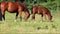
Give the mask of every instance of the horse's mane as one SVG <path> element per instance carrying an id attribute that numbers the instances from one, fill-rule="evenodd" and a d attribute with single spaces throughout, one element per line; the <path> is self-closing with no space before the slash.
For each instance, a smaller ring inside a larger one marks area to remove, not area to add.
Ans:
<path id="1" fill-rule="evenodd" d="M 28 12 L 29 14 L 29 11 L 27 7 L 26 8 L 26 4 L 25 6 L 22 2 L 19 1 L 16 1 L 17 4 L 18 2 L 20 6 L 23 7 L 23 10 Z"/>

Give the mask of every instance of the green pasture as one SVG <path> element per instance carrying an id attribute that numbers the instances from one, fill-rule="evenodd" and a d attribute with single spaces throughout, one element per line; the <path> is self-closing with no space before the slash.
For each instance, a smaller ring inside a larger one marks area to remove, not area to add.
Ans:
<path id="1" fill-rule="evenodd" d="M 21 22 L 19 16 L 18 17 L 17 21 L 15 23 L 14 19 L 15 21 L 15 15 L 17 14 L 13 13 L 10 13 L 6 11 L 5 14 L 5 16 L 6 20 L 4 21 L 0 21 L 0 34 L 60 34 L 60 0 L 19 0 L 25 4 L 23 5 L 26 5 L 28 9 L 29 10 L 31 10 L 32 5 L 35 4 L 33 5 L 38 5 L 43 7 L 43 6 L 49 9 L 53 17 L 52 22 L 48 22 L 47 20 L 42 22 L 41 17 L 41 15 L 36 14 L 36 18 L 34 22 L 34 20 L 31 20 L 31 15 L 30 17 L 27 22 L 26 20 L 25 22 L 24 17 L 25 15 L 23 11 L 22 15 L 22 19 L 23 18 Z M 7 0 L 5 1 L 9 1 L 14 2 L 18 0 Z M 0 0 L 0 2 L 4 1 L 5 0 Z M 30 12 L 32 11 L 29 11 L 29 13 Z"/>
<path id="2" fill-rule="evenodd" d="M 0 21 L 0 34 L 60 34 L 60 14 L 58 10 L 57 11 L 53 11 L 53 9 L 51 12 L 53 17 L 52 22 L 44 21 L 43 23 L 41 20 L 41 15 L 36 14 L 36 18 L 35 21 L 32 21 L 31 19 L 31 15 L 30 18 L 29 17 L 28 21 L 24 21 L 24 13 L 22 13 L 23 20 L 21 22 L 19 17 L 19 15 L 17 20 L 18 21 L 14 22 L 15 18 L 15 15 L 17 14 L 13 13 L 6 12 L 5 15 L 6 20 L 4 21 Z"/>

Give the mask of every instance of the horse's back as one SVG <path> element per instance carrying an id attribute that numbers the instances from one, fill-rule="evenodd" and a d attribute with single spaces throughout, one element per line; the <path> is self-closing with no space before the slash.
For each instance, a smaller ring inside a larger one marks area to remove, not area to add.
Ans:
<path id="1" fill-rule="evenodd" d="M 1 10 L 3 11 L 8 10 L 9 12 L 20 11 L 21 10 L 28 11 L 27 7 L 22 3 L 18 1 L 16 2 L 1 2 Z"/>
<path id="2" fill-rule="evenodd" d="M 32 12 L 30 13 L 37 13 L 41 14 L 45 13 L 46 14 L 51 12 L 45 7 L 37 6 L 33 6 L 32 8 Z"/>
<path id="3" fill-rule="evenodd" d="M 8 11 L 13 11 L 17 10 L 17 6 L 18 7 L 16 3 L 14 2 L 8 2 Z"/>
<path id="4" fill-rule="evenodd" d="M 45 7 L 41 7 L 39 6 L 38 8 L 38 12 L 42 13 L 46 13 L 45 14 L 49 12 L 51 12 Z"/>

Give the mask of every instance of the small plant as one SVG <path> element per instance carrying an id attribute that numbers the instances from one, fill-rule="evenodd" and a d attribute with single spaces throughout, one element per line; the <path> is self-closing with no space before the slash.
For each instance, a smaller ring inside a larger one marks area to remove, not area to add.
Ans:
<path id="1" fill-rule="evenodd" d="M 52 24 L 52 28 L 56 28 L 56 26 Z"/>
<path id="2" fill-rule="evenodd" d="M 37 27 L 38 30 L 42 28 L 41 27 Z"/>
<path id="3" fill-rule="evenodd" d="M 48 29 L 48 28 L 47 24 L 44 29 Z"/>
<path id="4" fill-rule="evenodd" d="M 54 25 L 52 25 L 52 28 L 56 28 L 56 26 Z"/>

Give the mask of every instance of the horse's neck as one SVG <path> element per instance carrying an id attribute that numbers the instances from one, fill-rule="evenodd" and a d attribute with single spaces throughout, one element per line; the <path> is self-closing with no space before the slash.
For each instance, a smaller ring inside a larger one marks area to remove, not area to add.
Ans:
<path id="1" fill-rule="evenodd" d="M 24 8 L 26 7 L 24 4 L 19 1 L 15 3 L 17 3 L 17 5 L 19 5 Z"/>
<path id="2" fill-rule="evenodd" d="M 21 6 L 24 10 L 28 11 L 27 7 L 22 3 L 19 1 L 16 2 L 18 6 Z"/>

